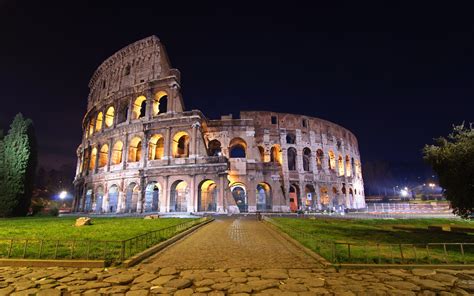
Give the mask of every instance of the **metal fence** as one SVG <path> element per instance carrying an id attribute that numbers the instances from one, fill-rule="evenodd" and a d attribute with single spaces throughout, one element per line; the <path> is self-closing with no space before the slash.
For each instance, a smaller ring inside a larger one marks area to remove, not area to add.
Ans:
<path id="1" fill-rule="evenodd" d="M 209 218 L 205 217 L 172 226 L 151 231 L 123 240 L 62 240 L 40 239 L 17 238 L 7 239 L 0 239 L 0 258 L 44 259 L 94 260 L 105 260 L 108 264 L 122 262 L 126 259 L 146 249 L 198 224 L 205 222 Z"/>
<path id="2" fill-rule="evenodd" d="M 265 217 L 264 220 L 277 227 L 307 247 L 316 252 L 329 261 L 334 264 L 408 264 L 474 264 L 474 243 L 423 243 L 411 244 L 407 243 L 393 244 L 370 244 L 330 241 L 320 239 L 316 235 L 302 231 L 302 230 L 279 223 L 273 219 Z"/>

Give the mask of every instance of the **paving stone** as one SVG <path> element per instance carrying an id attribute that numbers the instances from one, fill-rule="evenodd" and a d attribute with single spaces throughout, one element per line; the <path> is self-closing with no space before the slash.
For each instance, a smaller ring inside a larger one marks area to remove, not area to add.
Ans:
<path id="1" fill-rule="evenodd" d="M 194 291 L 192 290 L 194 289 L 189 288 L 185 289 L 179 290 L 174 293 L 174 296 L 189 296 L 193 295 Z"/>
<path id="2" fill-rule="evenodd" d="M 150 290 L 146 290 L 142 289 L 144 290 L 137 290 L 129 291 L 124 295 L 129 296 L 148 296 L 150 294 L 149 291 Z"/>
<path id="3" fill-rule="evenodd" d="M 456 287 L 470 292 L 474 292 L 474 280 L 458 280 L 456 283 Z"/>
<path id="4" fill-rule="evenodd" d="M 37 294 L 37 296 L 60 296 L 62 295 L 61 291 L 60 291 L 56 289 L 40 289 Z"/>
<path id="5" fill-rule="evenodd" d="M 172 294 L 177 290 L 176 288 L 168 287 L 155 286 L 150 288 L 150 292 L 157 294 Z"/>
<path id="6" fill-rule="evenodd" d="M 196 292 L 201 293 L 206 293 L 211 291 L 213 290 L 209 287 L 205 286 L 206 287 L 199 287 L 195 289 Z"/>
<path id="7" fill-rule="evenodd" d="M 186 279 L 174 279 L 169 281 L 163 286 L 167 287 L 179 289 L 182 289 L 190 287 L 192 284 L 192 282 L 190 280 Z"/>
<path id="8" fill-rule="evenodd" d="M 227 290 L 234 286 L 234 284 L 229 282 L 225 282 L 227 283 L 217 283 L 211 286 L 211 287 L 213 290 L 217 290 L 221 291 L 223 290 Z"/>
<path id="9" fill-rule="evenodd" d="M 308 288 L 303 285 L 299 284 L 283 284 L 285 285 L 280 285 L 279 287 L 282 291 L 295 292 L 303 292 L 308 291 Z"/>
<path id="10" fill-rule="evenodd" d="M 238 278 L 233 278 L 232 281 L 234 283 L 245 283 L 249 280 L 247 278 L 243 277 L 236 277 Z"/>
<path id="11" fill-rule="evenodd" d="M 248 282 L 248 285 L 255 291 L 260 291 L 271 288 L 278 287 L 279 283 L 277 281 L 273 280 L 256 280 L 258 281 L 254 281 Z"/>
<path id="12" fill-rule="evenodd" d="M 16 289 L 12 286 L 7 286 L 9 287 L 6 287 L 2 289 L 0 289 L 0 295 L 8 295 L 14 291 Z"/>
<path id="13" fill-rule="evenodd" d="M 439 273 L 431 276 L 429 276 L 429 279 L 436 281 L 439 281 L 447 284 L 451 286 L 458 280 L 458 278 L 452 275 L 448 274 Z"/>
<path id="14" fill-rule="evenodd" d="M 304 284 L 309 287 L 323 287 L 325 284 L 325 280 L 321 278 L 308 278 L 303 280 Z"/>
<path id="15" fill-rule="evenodd" d="M 32 296 L 37 294 L 39 290 L 40 289 L 35 288 L 31 288 L 31 289 L 24 290 L 22 291 L 14 292 L 9 295 L 13 296 Z"/>
<path id="16" fill-rule="evenodd" d="M 117 286 L 106 287 L 108 288 L 103 288 L 99 289 L 99 293 L 112 294 L 126 293 L 129 289 L 130 287 L 126 285 L 115 285 Z"/>
<path id="17" fill-rule="evenodd" d="M 418 286 L 412 283 L 405 281 L 391 281 L 389 282 L 385 282 L 385 284 L 397 289 L 403 290 L 418 291 L 422 289 Z"/>
<path id="18" fill-rule="evenodd" d="M 432 291 L 441 291 L 446 290 L 446 286 L 443 283 L 427 279 L 415 279 L 411 281 L 423 289 L 424 289 Z"/>
<path id="19" fill-rule="evenodd" d="M 109 283 L 123 285 L 131 283 L 134 279 L 135 278 L 133 275 L 125 274 L 117 274 L 119 275 L 114 275 L 105 279 L 104 280 L 104 281 Z"/>
<path id="20" fill-rule="evenodd" d="M 172 275 L 178 274 L 178 270 L 177 272 L 176 268 L 172 267 L 166 267 L 164 268 L 159 271 L 159 275 L 161 276 Z"/>
<path id="21" fill-rule="evenodd" d="M 431 269 L 413 269 L 412 272 L 414 275 L 419 276 L 428 276 L 436 274 L 436 271 Z"/>
<path id="22" fill-rule="evenodd" d="M 225 293 L 221 291 L 211 291 L 213 292 L 209 292 L 208 295 L 209 296 L 225 296 Z"/>
<path id="23" fill-rule="evenodd" d="M 77 280 L 93 280 L 97 279 L 97 274 L 89 273 L 80 273 L 71 275 L 73 277 Z"/>
<path id="24" fill-rule="evenodd" d="M 205 279 L 209 279 L 224 278 L 229 277 L 229 274 L 225 272 L 219 271 L 215 272 L 212 272 L 204 273 L 203 276 Z"/>
<path id="25" fill-rule="evenodd" d="M 211 286 L 211 285 L 215 284 L 215 281 L 211 279 L 206 279 L 204 280 L 195 282 L 194 285 L 197 287 Z"/>
<path id="26" fill-rule="evenodd" d="M 153 285 L 151 283 L 145 282 L 141 282 L 143 283 L 139 283 L 133 284 L 130 288 L 130 290 L 149 290 Z"/>
<path id="27" fill-rule="evenodd" d="M 229 289 L 228 292 L 229 293 L 235 294 L 240 293 L 251 293 L 253 289 L 248 285 L 246 284 L 237 284 Z"/>
<path id="28" fill-rule="evenodd" d="M 30 281 L 21 281 L 23 282 L 18 282 L 13 284 L 14 287 L 15 285 L 16 291 L 18 291 L 27 290 L 33 288 L 35 288 L 39 285 L 35 283 Z"/>
<path id="29" fill-rule="evenodd" d="M 455 289 L 450 290 L 457 295 L 461 296 L 470 295 L 472 294 L 463 289 L 459 288 L 453 288 Z"/>
<path id="30" fill-rule="evenodd" d="M 176 278 L 176 276 L 174 275 L 168 275 L 166 276 L 161 276 L 152 281 L 151 282 L 152 285 L 157 286 L 162 286 L 171 280 Z"/>
<path id="31" fill-rule="evenodd" d="M 133 283 L 151 282 L 152 281 L 158 277 L 157 275 L 149 273 L 145 273 L 141 275 L 134 279 Z"/>
<path id="32" fill-rule="evenodd" d="M 264 270 L 261 275 L 261 278 L 264 279 L 286 279 L 289 277 L 287 271 L 282 269 L 278 269 L 280 270 Z"/>
<path id="33" fill-rule="evenodd" d="M 379 295 L 387 295 L 387 294 L 391 296 L 416 296 L 417 294 L 415 292 L 407 290 L 391 290 L 386 292 L 384 291 L 380 291 L 380 293 L 384 293 Z"/>
<path id="34" fill-rule="evenodd" d="M 233 278 L 241 277 L 245 277 L 247 276 L 246 272 L 238 271 L 228 271 L 228 275 Z"/>

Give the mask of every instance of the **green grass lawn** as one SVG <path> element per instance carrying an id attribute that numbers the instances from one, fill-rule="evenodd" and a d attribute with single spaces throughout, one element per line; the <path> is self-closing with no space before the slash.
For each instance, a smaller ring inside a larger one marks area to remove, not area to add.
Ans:
<path id="1" fill-rule="evenodd" d="M 159 232 L 141 239 L 133 240 L 123 244 L 119 241 L 129 239 L 151 231 L 162 229 L 188 222 L 197 222 L 198 219 L 189 219 L 171 218 L 146 220 L 142 218 L 93 218 L 91 226 L 75 227 L 75 218 L 58 218 L 42 217 L 40 218 L 22 218 L 0 219 L 0 257 L 20 258 L 63 259 L 106 259 L 110 261 L 115 261 L 120 257 L 122 248 L 125 247 L 125 257 L 129 257 L 147 248 L 176 234 L 176 233 L 185 229 L 174 229 Z"/>
<path id="2" fill-rule="evenodd" d="M 446 219 L 400 219 L 396 220 L 372 219 L 363 220 L 357 219 L 313 219 L 275 218 L 274 220 L 283 226 L 283 230 L 308 247 L 319 253 L 327 259 L 333 259 L 334 251 L 339 262 L 365 262 L 374 263 L 378 261 L 388 263 L 414 262 L 427 263 L 431 260 L 432 264 L 447 261 L 451 263 L 466 261 L 474 264 L 474 245 L 463 246 L 464 256 L 462 256 L 460 245 L 446 245 L 446 254 L 442 245 L 431 245 L 426 249 L 426 243 L 474 243 L 474 235 L 449 232 L 429 231 L 427 226 L 444 225 L 470 227 L 474 228 L 474 222 Z M 413 230 L 406 230 L 394 229 L 393 226 L 406 226 L 413 227 Z M 305 236 L 291 230 L 295 229 L 311 235 Z M 345 244 L 338 244 L 334 246 L 333 242 L 354 244 L 349 247 Z M 415 246 L 406 244 L 416 244 Z"/>

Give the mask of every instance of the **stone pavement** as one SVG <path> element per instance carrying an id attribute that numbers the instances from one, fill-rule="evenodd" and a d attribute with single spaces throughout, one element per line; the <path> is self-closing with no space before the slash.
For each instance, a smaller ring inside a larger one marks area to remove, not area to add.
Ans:
<path id="1" fill-rule="evenodd" d="M 412 270 L 390 269 L 335 270 L 334 268 L 323 268 L 309 256 L 257 222 L 244 219 L 220 219 L 199 230 L 190 236 L 140 265 L 127 269 L 116 268 L 100 269 L 50 268 L 26 268 L 0 267 L 0 295 L 154 295 L 158 294 L 182 296 L 223 295 L 306 295 L 474 295 L 474 270 L 442 270 L 416 269 Z"/>

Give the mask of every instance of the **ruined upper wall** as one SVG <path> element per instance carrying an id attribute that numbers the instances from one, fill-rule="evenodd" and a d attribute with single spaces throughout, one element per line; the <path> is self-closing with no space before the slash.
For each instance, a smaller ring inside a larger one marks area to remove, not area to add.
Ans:
<path id="1" fill-rule="evenodd" d="M 94 73 L 89 83 L 90 92 L 88 99 L 88 111 L 97 103 L 106 98 L 132 87 L 169 76 L 174 76 L 179 83 L 179 71 L 172 69 L 164 47 L 156 36 L 150 36 L 150 37 L 140 40 L 125 47 L 118 51 L 103 62 Z"/>
<path id="2" fill-rule="evenodd" d="M 336 137 L 337 139 L 341 139 L 355 147 L 358 147 L 357 139 L 354 134 L 345 128 L 339 125 L 323 119 L 307 116 L 294 114 L 265 111 L 243 111 L 239 114 L 241 119 L 253 119 L 255 124 L 257 135 L 264 129 L 278 133 L 278 129 L 285 129 L 289 131 L 298 129 L 304 132 L 312 131 L 320 135 L 325 134 L 327 138 Z M 272 122 L 272 117 L 277 121 Z"/>

